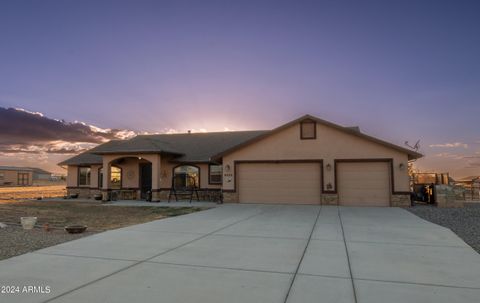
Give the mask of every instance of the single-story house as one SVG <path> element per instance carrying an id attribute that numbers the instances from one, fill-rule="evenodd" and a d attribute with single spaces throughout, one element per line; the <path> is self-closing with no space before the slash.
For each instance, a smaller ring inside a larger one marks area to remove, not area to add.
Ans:
<path id="1" fill-rule="evenodd" d="M 411 203 L 408 170 L 408 161 L 422 157 L 419 153 L 364 134 L 356 127 L 345 127 L 308 115 L 295 120 L 271 130 L 176 134 L 140 135 L 128 140 L 116 140 L 108 142 L 60 163 L 61 166 L 67 166 L 67 188 L 70 194 L 78 193 L 81 197 L 102 193 L 105 199 L 110 191 L 130 191 L 137 194 L 131 196 L 139 199 L 145 196 L 145 192 L 152 191 L 153 200 L 166 200 L 173 186 L 193 184 L 200 190 L 222 190 L 224 202 L 239 203 L 327 204 L 335 205 L 388 206 L 407 206 Z"/>
<path id="2" fill-rule="evenodd" d="M 31 168 L 33 172 L 33 180 L 36 181 L 51 181 L 52 179 L 52 173 L 45 170 L 39 168 L 35 168 L 31 167 Z"/>
<path id="3" fill-rule="evenodd" d="M 5 166 L 0 166 L 0 186 L 31 186 L 33 183 L 33 170 L 30 168 L 21 167 Z"/>

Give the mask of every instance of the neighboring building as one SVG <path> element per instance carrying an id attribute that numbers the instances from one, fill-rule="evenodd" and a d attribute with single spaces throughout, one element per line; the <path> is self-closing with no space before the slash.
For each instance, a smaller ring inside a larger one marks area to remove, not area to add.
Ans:
<path id="1" fill-rule="evenodd" d="M 18 167 L 4 166 L 0 166 L 0 186 L 31 186 L 33 183 L 33 170 L 30 168 Z"/>
<path id="2" fill-rule="evenodd" d="M 462 186 L 465 190 L 465 199 L 469 201 L 473 200 L 476 201 L 480 200 L 480 176 L 469 176 L 464 178 L 456 179 L 455 181 L 456 185 Z"/>
<path id="3" fill-rule="evenodd" d="M 33 180 L 36 181 L 52 181 L 52 173 L 39 168 L 30 168 L 33 172 Z"/>
<path id="4" fill-rule="evenodd" d="M 225 202 L 246 203 L 321 204 L 376 206 L 410 206 L 410 195 L 408 169 L 408 161 L 423 156 L 418 153 L 361 133 L 358 128 L 344 127 L 307 115 L 272 130 L 183 134 L 140 135 L 128 140 L 113 140 L 58 164 L 68 166 L 67 187 L 70 194 L 77 193 L 81 196 L 92 196 L 101 192 L 106 199 L 111 190 L 134 192 L 137 198 L 143 197 L 146 191 L 151 191 L 154 200 L 167 200 L 172 185 L 196 184 L 200 190 L 222 190 Z"/>

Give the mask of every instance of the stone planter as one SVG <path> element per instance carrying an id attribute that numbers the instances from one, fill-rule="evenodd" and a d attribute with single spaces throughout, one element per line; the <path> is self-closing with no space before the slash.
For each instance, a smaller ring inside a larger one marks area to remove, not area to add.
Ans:
<path id="1" fill-rule="evenodd" d="M 23 228 L 23 229 L 28 230 L 33 229 L 37 221 L 37 217 L 21 217 L 21 224 Z"/>

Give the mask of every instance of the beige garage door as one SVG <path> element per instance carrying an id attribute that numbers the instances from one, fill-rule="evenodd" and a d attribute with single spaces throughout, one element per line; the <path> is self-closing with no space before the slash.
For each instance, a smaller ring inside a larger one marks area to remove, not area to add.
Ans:
<path id="1" fill-rule="evenodd" d="M 360 163 L 337 163 L 337 176 L 339 200 L 339 205 L 360 206 L 390 206 L 390 181 L 389 164 L 384 162 L 364 162 Z"/>
<path id="2" fill-rule="evenodd" d="M 240 203 L 263 203 L 296 204 L 320 204 L 321 186 L 321 172 L 319 163 L 256 163 L 254 164 L 242 164 L 238 165 L 238 171 L 237 175 L 239 198 Z"/>

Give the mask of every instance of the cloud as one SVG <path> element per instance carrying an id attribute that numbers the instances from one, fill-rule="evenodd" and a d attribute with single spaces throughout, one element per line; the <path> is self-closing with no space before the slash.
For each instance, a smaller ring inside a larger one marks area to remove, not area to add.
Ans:
<path id="1" fill-rule="evenodd" d="M 114 129 L 104 129 L 78 121 L 72 122 L 74 123 L 49 118 L 38 112 L 33 112 L 19 108 L 4 108 L 0 107 L 0 154 L 4 155 L 13 154 L 75 154 L 93 147 L 98 144 L 114 139 L 126 139 L 135 136 L 136 132 L 130 130 Z"/>
<path id="2" fill-rule="evenodd" d="M 433 155 L 435 156 L 433 157 L 446 158 L 458 160 L 467 158 L 463 155 L 448 153 L 438 153 Z"/>
<path id="3" fill-rule="evenodd" d="M 454 142 L 456 143 L 450 143 L 438 144 L 434 144 L 428 146 L 430 147 L 435 148 L 455 148 L 462 147 L 466 149 L 468 148 L 468 144 L 459 142 Z"/>

